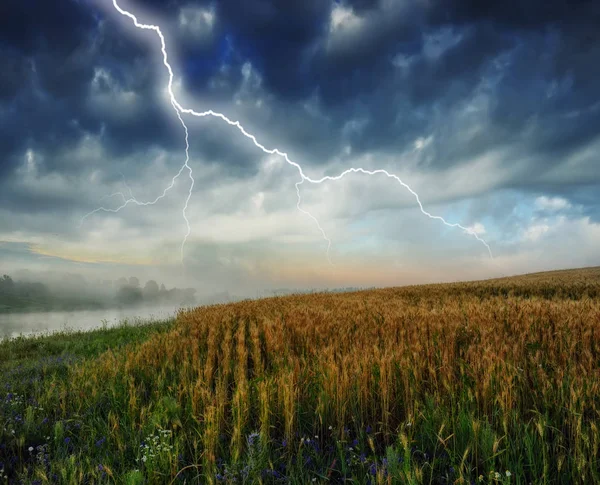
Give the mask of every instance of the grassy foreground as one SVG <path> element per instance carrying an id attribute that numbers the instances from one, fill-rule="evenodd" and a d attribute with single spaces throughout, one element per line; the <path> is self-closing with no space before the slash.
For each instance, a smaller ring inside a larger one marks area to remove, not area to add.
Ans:
<path id="1" fill-rule="evenodd" d="M 326 294 L 281 297 L 205 307 L 179 314 L 174 324 L 137 330 L 129 328 L 0 343 L 0 483 L 240 483 L 477 483 L 524 484 L 600 483 L 600 267 L 470 283 L 405 287 L 334 295 Z"/>

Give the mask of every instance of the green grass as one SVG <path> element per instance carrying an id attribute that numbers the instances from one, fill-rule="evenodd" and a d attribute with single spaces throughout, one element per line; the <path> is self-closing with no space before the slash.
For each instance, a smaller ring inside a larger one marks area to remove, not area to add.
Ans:
<path id="1" fill-rule="evenodd" d="M 0 484 L 11 483 L 81 483 L 80 479 L 68 468 L 73 465 L 75 455 L 70 454 L 66 441 L 73 436 L 73 420 L 58 419 L 58 409 L 46 409 L 42 406 L 43 396 L 59 385 L 68 385 L 69 373 L 74 366 L 91 360 L 107 351 L 116 352 L 128 346 L 135 346 L 145 341 L 150 335 L 167 332 L 173 328 L 174 319 L 147 323 L 142 321 L 129 322 L 125 321 L 114 327 L 104 327 L 89 331 L 66 330 L 49 334 L 27 337 L 21 336 L 11 339 L 5 338 L 0 341 Z M 10 474 L 10 469 L 26 461 L 57 460 L 59 455 L 63 455 L 65 466 L 60 473 L 52 473 L 42 482 L 31 477 L 22 477 L 17 481 L 16 476 Z M 127 483 L 137 483 L 134 478 Z M 77 429 L 82 425 L 79 421 Z"/>
<path id="2" fill-rule="evenodd" d="M 147 322 L 140 321 L 131 322 L 126 320 L 115 326 L 109 327 L 105 326 L 89 331 L 66 330 L 30 336 L 20 336 L 11 339 L 7 337 L 0 340 L 0 371 L 4 372 L 20 365 L 34 363 L 45 358 L 69 355 L 78 358 L 91 358 L 97 356 L 108 349 L 117 350 L 125 345 L 143 341 L 150 335 L 157 332 L 165 332 L 171 329 L 175 319 Z"/>

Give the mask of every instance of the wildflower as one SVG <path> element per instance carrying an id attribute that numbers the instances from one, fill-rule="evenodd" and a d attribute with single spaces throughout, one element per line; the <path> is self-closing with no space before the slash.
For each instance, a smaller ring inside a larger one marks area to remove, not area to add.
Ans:
<path id="1" fill-rule="evenodd" d="M 369 425 L 367 425 L 366 429 L 366 433 L 369 434 L 372 432 L 372 427 Z"/>
<path id="2" fill-rule="evenodd" d="M 70 443 L 71 439 L 70 437 L 66 437 L 64 440 L 64 443 L 68 445 Z"/>
<path id="3" fill-rule="evenodd" d="M 480 474 L 478 478 L 479 483 L 480 482 L 483 482 L 484 478 L 483 475 Z"/>
<path id="4" fill-rule="evenodd" d="M 510 477 L 511 476 L 511 472 L 508 470 L 505 471 L 506 477 Z"/>
<path id="5" fill-rule="evenodd" d="M 502 477 L 501 476 L 499 472 L 495 472 L 494 475 L 495 479 L 498 480 Z"/>
<path id="6" fill-rule="evenodd" d="M 29 452 L 33 452 L 34 448 L 35 447 L 31 446 L 28 448 Z"/>
<path id="7" fill-rule="evenodd" d="M 328 429 L 331 430 L 332 430 L 332 426 L 330 425 Z"/>
<path id="8" fill-rule="evenodd" d="M 101 471 L 105 470 L 104 469 L 103 465 L 101 464 L 98 465 L 98 470 Z"/>

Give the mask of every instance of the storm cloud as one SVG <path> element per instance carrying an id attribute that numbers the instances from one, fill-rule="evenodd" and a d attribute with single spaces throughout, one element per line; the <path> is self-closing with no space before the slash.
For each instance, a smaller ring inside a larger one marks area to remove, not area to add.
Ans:
<path id="1" fill-rule="evenodd" d="M 600 110 L 597 87 L 600 80 L 600 4 L 588 0 L 515 2 L 361 0 L 347 1 L 196 1 L 120 0 L 119 5 L 163 30 L 174 71 L 174 89 L 180 103 L 200 111 L 213 109 L 241 122 L 265 147 L 283 150 L 313 178 L 338 174 L 351 167 L 392 171 L 416 191 L 427 211 L 476 231 L 493 248 L 494 261 L 475 237 L 422 215 L 414 197 L 392 178 L 353 174 L 337 182 L 300 185 L 301 207 L 317 217 L 331 241 L 332 268 L 325 255 L 327 244 L 314 221 L 296 208 L 298 171 L 279 157 L 263 153 L 237 130 L 218 119 L 183 116 L 189 129 L 190 163 L 196 183 L 186 212 L 191 230 L 180 269 L 180 246 L 187 229 L 182 210 L 192 181 L 185 170 L 157 205 L 139 207 L 130 202 L 118 213 L 110 212 L 134 195 L 139 201 L 153 201 L 170 183 L 185 159 L 185 134 L 166 93 L 168 79 L 155 32 L 138 30 L 106 0 L 63 0 L 47 2 L 7 0 L 0 7 L 0 52 L 4 63 L 0 78 L 0 241 L 0 261 L 17 266 L 14 247 L 20 247 L 18 265 L 40 264 L 39 257 L 90 264 L 90 272 L 118 264 L 169 268 L 173 275 L 225 289 L 277 286 L 372 285 L 482 277 L 567 266 L 600 264 Z"/>

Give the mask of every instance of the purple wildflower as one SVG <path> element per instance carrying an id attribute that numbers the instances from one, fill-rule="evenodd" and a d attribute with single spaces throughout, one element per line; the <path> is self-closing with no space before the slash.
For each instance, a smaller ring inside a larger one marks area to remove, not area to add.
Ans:
<path id="1" fill-rule="evenodd" d="M 260 435 L 258 433 L 254 432 L 249 435 L 248 434 L 247 441 L 249 446 L 253 446 L 256 442 Z"/>

